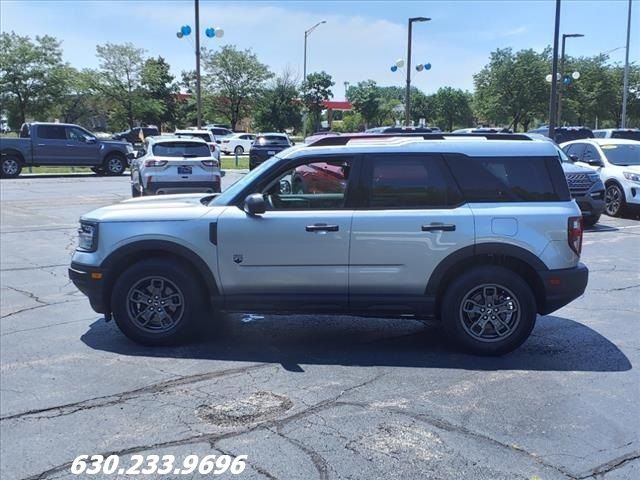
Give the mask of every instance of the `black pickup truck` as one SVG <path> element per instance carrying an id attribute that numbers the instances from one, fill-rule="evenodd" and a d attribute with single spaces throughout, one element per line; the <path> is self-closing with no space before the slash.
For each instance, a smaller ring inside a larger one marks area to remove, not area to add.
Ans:
<path id="1" fill-rule="evenodd" d="M 99 139 L 92 133 L 77 125 L 57 123 L 36 123 L 25 123 L 21 128 L 19 138 L 0 138 L 0 177 L 5 178 L 17 177 L 25 166 L 80 166 L 91 167 L 93 171 L 100 175 L 119 175 L 124 173 L 129 161 L 133 156 L 133 147 L 124 141 L 103 140 Z"/>

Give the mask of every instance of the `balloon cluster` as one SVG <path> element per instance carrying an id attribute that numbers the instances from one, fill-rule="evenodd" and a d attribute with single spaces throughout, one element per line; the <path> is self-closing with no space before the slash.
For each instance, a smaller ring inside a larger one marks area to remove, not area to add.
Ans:
<path id="1" fill-rule="evenodd" d="M 210 27 L 205 30 L 206 37 L 211 38 L 222 38 L 224 35 L 224 30 L 220 28 L 214 28 Z M 177 38 L 182 38 L 190 35 L 192 31 L 191 27 L 188 25 L 183 25 L 180 29 L 176 34 Z"/>
<path id="2" fill-rule="evenodd" d="M 403 59 L 398 59 L 395 63 L 395 64 L 390 67 L 391 72 L 396 72 L 398 69 L 403 67 L 405 63 Z M 430 63 L 426 63 L 424 64 L 419 64 L 415 67 L 418 72 L 425 70 L 429 70 L 431 69 L 431 65 Z"/>
<path id="3" fill-rule="evenodd" d="M 573 73 L 562 76 L 558 72 L 556 77 L 558 81 L 562 80 L 562 81 L 565 86 L 569 86 L 574 80 L 578 80 L 581 76 L 579 72 L 578 71 L 574 71 Z M 551 83 L 552 79 L 552 75 L 548 74 L 545 78 L 545 80 L 549 83 Z"/>

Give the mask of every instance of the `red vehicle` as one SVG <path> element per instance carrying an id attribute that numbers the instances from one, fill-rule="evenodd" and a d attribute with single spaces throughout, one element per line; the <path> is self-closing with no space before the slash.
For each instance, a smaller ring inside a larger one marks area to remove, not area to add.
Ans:
<path id="1" fill-rule="evenodd" d="M 346 167 L 343 162 L 337 163 L 329 163 L 320 162 L 309 164 L 299 167 L 293 172 L 292 179 L 292 194 L 319 193 L 343 193 L 345 189 L 348 172 L 346 172 Z"/>

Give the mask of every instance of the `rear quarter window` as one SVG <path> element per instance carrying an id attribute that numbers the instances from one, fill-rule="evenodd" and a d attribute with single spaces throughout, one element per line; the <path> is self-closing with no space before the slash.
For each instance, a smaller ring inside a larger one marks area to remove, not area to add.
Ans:
<path id="1" fill-rule="evenodd" d="M 459 154 L 446 154 L 445 159 L 466 200 L 470 202 L 527 202 L 568 201 L 570 197 L 565 176 L 557 156 L 543 157 L 471 157 Z"/>

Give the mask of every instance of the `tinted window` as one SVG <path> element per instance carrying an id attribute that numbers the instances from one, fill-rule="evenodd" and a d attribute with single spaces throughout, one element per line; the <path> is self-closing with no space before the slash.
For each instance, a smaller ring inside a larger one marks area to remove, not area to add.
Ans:
<path id="1" fill-rule="evenodd" d="M 49 139 L 65 140 L 67 139 L 65 130 L 65 126 L 41 125 L 38 128 L 38 138 Z"/>
<path id="2" fill-rule="evenodd" d="M 594 137 L 597 138 L 605 138 L 607 132 L 605 131 L 594 131 Z"/>
<path id="3" fill-rule="evenodd" d="M 615 165 L 625 166 L 632 165 L 640 165 L 640 144 L 618 144 L 600 145 L 609 162 Z"/>
<path id="4" fill-rule="evenodd" d="M 259 136 L 256 140 L 256 144 L 261 145 L 273 145 L 277 144 L 282 145 L 289 145 L 289 141 L 287 137 L 272 135 L 267 135 L 263 136 Z"/>
<path id="5" fill-rule="evenodd" d="M 159 133 L 158 129 L 156 128 L 143 128 L 143 132 L 145 136 L 157 136 Z"/>
<path id="6" fill-rule="evenodd" d="M 587 162 L 595 160 L 600 160 L 600 156 L 598 152 L 594 146 L 586 144 L 585 147 L 584 153 L 582 159 L 582 161 Z"/>
<path id="7" fill-rule="evenodd" d="M 207 157 L 211 155 L 208 145 L 203 143 L 185 142 L 164 142 L 153 145 L 153 154 L 157 156 L 172 157 Z"/>
<path id="8" fill-rule="evenodd" d="M 564 148 L 565 153 L 567 153 L 567 155 L 574 155 L 577 157 L 578 161 L 581 161 L 585 148 L 586 144 L 582 143 L 575 143 L 577 144 L 572 144 Z"/>
<path id="9" fill-rule="evenodd" d="M 68 127 L 67 130 L 67 135 L 69 139 L 81 142 L 85 142 L 88 137 L 90 137 L 90 135 L 85 131 L 79 128 L 75 127 Z"/>
<path id="10" fill-rule="evenodd" d="M 234 133 L 229 130 L 220 128 L 212 128 L 211 131 L 214 135 L 223 136 L 224 136 Z"/>
<path id="11" fill-rule="evenodd" d="M 431 208 L 452 206 L 460 203 L 461 197 L 441 159 L 435 156 L 389 156 L 370 159 L 369 202 L 369 208 Z"/>
<path id="12" fill-rule="evenodd" d="M 612 138 L 616 138 L 633 140 L 640 141 L 640 131 L 627 131 L 621 130 L 623 131 L 613 131 L 611 137 Z"/>
<path id="13" fill-rule="evenodd" d="M 211 138 L 209 134 L 203 133 L 181 133 L 177 135 L 184 136 L 188 136 L 202 139 L 206 141 L 207 142 L 211 142 Z"/>
<path id="14" fill-rule="evenodd" d="M 557 157 L 468 157 L 464 155 L 452 155 L 446 155 L 447 164 L 450 168 L 467 201 L 474 202 L 513 202 L 536 201 L 556 201 L 568 197 L 568 191 L 557 192 L 551 175 L 558 177 L 557 185 L 563 185 L 566 190 L 566 181 Z"/>
<path id="15" fill-rule="evenodd" d="M 30 132 L 29 127 L 27 124 L 23 124 L 20 131 L 20 138 L 30 138 Z"/>

